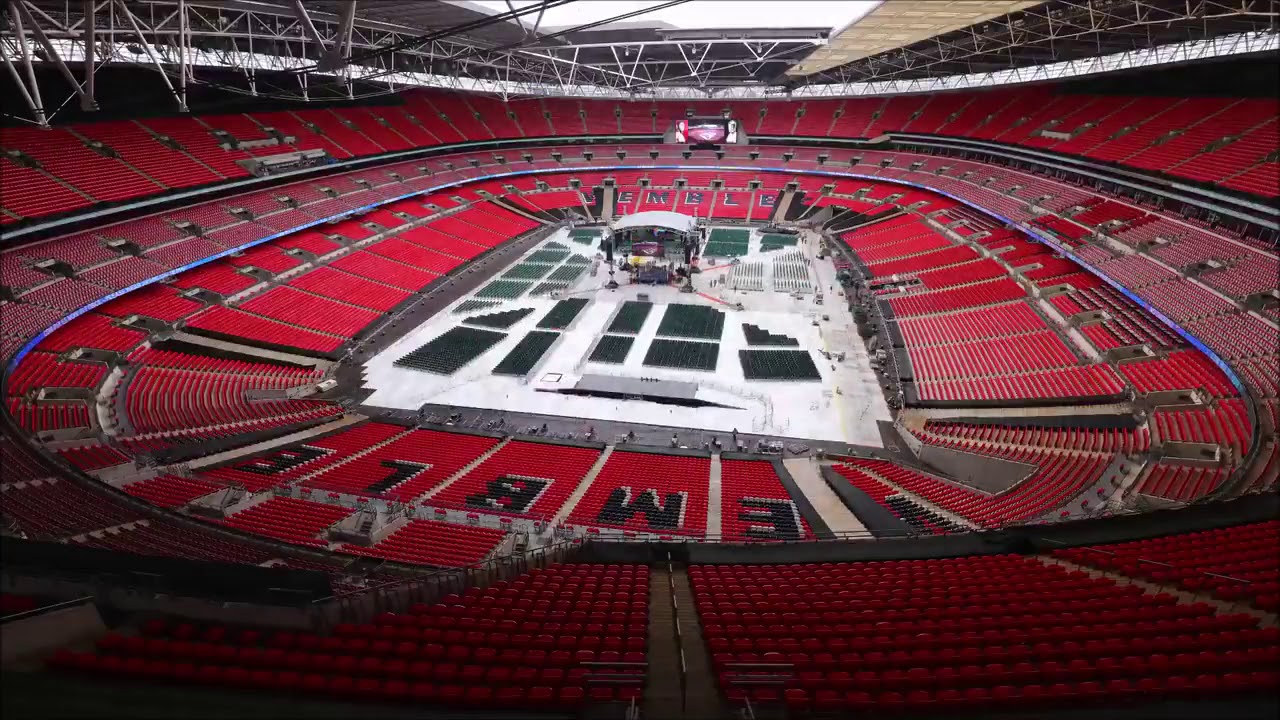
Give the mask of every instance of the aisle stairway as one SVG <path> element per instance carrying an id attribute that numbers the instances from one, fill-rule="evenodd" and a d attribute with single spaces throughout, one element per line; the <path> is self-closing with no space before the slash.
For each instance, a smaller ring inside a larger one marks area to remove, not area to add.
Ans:
<path id="1" fill-rule="evenodd" d="M 642 717 L 693 720 L 709 720 L 729 717 L 718 690 L 708 650 L 701 628 L 686 567 L 669 563 L 656 566 L 650 576 L 648 675 Z"/>

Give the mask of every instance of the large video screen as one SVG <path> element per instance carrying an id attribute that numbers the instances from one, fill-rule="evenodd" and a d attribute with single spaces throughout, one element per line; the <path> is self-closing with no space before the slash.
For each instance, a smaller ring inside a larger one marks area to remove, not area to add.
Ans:
<path id="1" fill-rule="evenodd" d="M 732 144 L 738 142 L 737 120 L 721 118 L 691 118 L 678 120 L 675 129 L 676 143 L 688 143 L 695 147 L 707 147 L 725 143 Z"/>

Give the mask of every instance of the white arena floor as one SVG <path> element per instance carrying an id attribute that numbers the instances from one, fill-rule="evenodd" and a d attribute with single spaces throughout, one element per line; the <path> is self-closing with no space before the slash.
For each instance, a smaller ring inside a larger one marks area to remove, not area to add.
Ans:
<path id="1" fill-rule="evenodd" d="M 394 366 L 392 362 L 461 323 L 466 315 L 451 312 L 462 298 L 365 363 L 365 387 L 374 391 L 365 403 L 370 406 L 414 410 L 426 403 L 723 431 L 734 430 L 780 436 L 881 446 L 876 421 L 892 419 L 842 297 L 832 297 L 835 271 L 830 260 L 815 260 L 817 236 L 806 235 L 798 251 L 809 260 L 808 275 L 825 292 L 826 305 L 816 305 L 814 292 L 797 296 L 772 290 L 772 258 L 786 250 L 759 252 L 759 235 L 753 231 L 749 253 L 741 263 L 761 262 L 764 290 L 734 290 L 725 285 L 731 267 L 704 257 L 705 272 L 694 276 L 695 294 L 681 293 L 675 288 L 628 284 L 623 273 L 617 275 L 621 287 L 614 292 L 603 288 L 609 277 L 603 263 L 593 267 L 560 297 L 584 297 L 591 301 L 526 378 L 492 375 L 491 370 L 560 298 L 526 296 L 472 314 L 485 314 L 513 308 L 535 309 L 505 331 L 508 336 L 450 376 Z M 652 367 L 641 364 L 668 303 L 706 304 L 726 312 L 715 373 Z M 747 347 L 741 325 L 745 323 L 798 339 L 801 349 L 809 351 L 822 377 L 820 381 L 746 381 L 736 352 Z M 737 408 L 712 407 L 690 408 L 645 401 L 579 397 L 546 392 L 541 388 L 570 387 L 584 374 L 656 378 L 699 383 L 696 398 Z M 588 362 L 587 357 L 620 303 L 646 293 L 654 304 L 623 365 Z M 563 229 L 538 245 L 556 241 L 592 258 L 596 252 L 569 240 Z M 821 351 L 845 352 L 844 361 L 823 358 Z M 731 308 L 741 302 L 743 311 Z"/>

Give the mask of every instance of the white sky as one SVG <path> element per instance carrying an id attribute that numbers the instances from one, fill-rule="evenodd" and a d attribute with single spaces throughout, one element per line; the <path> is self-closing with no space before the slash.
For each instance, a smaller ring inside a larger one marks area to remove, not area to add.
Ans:
<path id="1" fill-rule="evenodd" d="M 879 0 L 838 0 L 834 1 L 770 0 L 733 1 L 725 0 L 693 0 L 681 5 L 632 18 L 624 22 L 628 25 L 662 22 L 681 29 L 810 28 L 817 27 L 838 30 L 868 13 L 879 4 Z M 561 29 L 605 19 L 636 10 L 663 4 L 663 0 L 579 0 L 547 11 L 543 17 L 540 29 Z M 481 8 L 495 14 L 509 11 L 506 0 L 471 0 L 457 3 Z M 536 3 L 531 0 L 511 0 L 516 9 Z M 535 13 L 521 18 L 530 26 L 536 17 Z"/>

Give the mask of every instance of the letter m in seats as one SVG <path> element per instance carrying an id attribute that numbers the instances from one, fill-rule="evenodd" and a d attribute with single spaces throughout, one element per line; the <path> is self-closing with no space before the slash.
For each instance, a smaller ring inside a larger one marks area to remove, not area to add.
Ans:
<path id="1" fill-rule="evenodd" d="M 637 513 L 643 513 L 648 528 L 656 531 L 663 530 L 677 530 L 683 526 L 687 497 L 687 492 L 668 493 L 661 503 L 656 489 L 646 489 L 638 494 L 633 494 L 632 488 L 626 486 L 613 489 L 597 517 L 598 523 L 620 525 L 633 519 Z"/>

